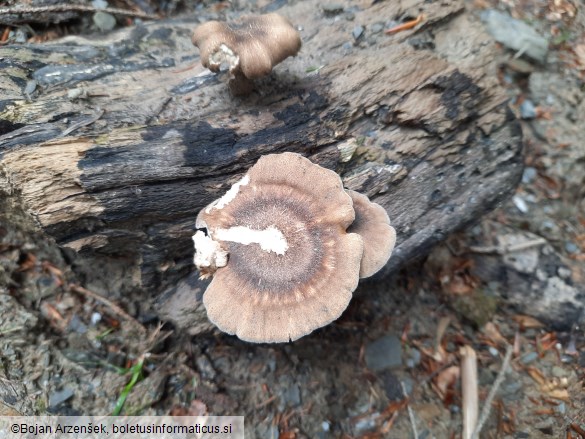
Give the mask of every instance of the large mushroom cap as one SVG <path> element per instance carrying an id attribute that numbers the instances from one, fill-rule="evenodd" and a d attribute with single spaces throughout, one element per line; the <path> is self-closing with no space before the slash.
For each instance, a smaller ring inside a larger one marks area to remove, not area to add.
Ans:
<path id="1" fill-rule="evenodd" d="M 201 211 L 197 220 L 197 228 L 206 228 L 207 236 L 218 242 L 230 257 L 224 267 L 212 262 L 218 267 L 203 299 L 210 320 L 225 332 L 236 335 L 243 340 L 257 342 L 286 342 L 297 339 L 338 318 L 347 306 L 358 283 L 363 250 L 362 238 L 357 234 L 346 231 L 355 218 L 352 200 L 342 187 L 341 179 L 335 172 L 325 169 L 294 153 L 263 156 L 224 196 Z M 203 251 L 213 246 L 205 245 Z M 209 259 L 216 260 L 213 253 Z"/>
<path id="2" fill-rule="evenodd" d="M 223 62 L 228 62 L 231 73 L 243 75 L 246 79 L 255 79 L 269 74 L 274 66 L 290 56 L 296 55 L 302 45 L 299 33 L 286 18 L 274 13 L 264 15 L 244 17 L 238 23 L 229 23 L 213 21 L 207 22 L 197 27 L 193 33 L 192 38 L 192 43 L 200 49 L 202 64 L 211 70 L 217 72 Z"/>
<path id="3" fill-rule="evenodd" d="M 383 207 L 376 203 L 371 202 L 367 196 L 351 190 L 346 190 L 352 199 L 355 212 L 355 220 L 348 229 L 348 232 L 357 233 L 362 237 L 364 244 L 364 251 L 360 271 L 360 278 L 366 278 L 371 276 L 380 270 L 388 261 L 392 253 L 396 240 L 396 233 L 394 228 L 390 224 L 390 220 L 386 211 Z"/>

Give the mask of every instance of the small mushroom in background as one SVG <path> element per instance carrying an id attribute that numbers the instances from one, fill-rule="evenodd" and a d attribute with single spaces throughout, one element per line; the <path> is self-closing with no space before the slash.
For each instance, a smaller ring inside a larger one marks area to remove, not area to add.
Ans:
<path id="1" fill-rule="evenodd" d="M 297 54 L 301 46 L 300 34 L 286 18 L 274 13 L 264 15 L 243 17 L 239 22 L 233 23 L 210 21 L 198 26 L 194 31 L 192 37 L 192 43 L 200 49 L 200 54 L 202 65 L 216 73 L 227 67 L 230 77 L 228 84 L 233 95 L 242 95 L 249 94 L 253 88 L 253 80 L 270 74 L 274 66 L 289 57 Z"/>
<path id="2" fill-rule="evenodd" d="M 203 277 L 214 276 L 203 297 L 209 320 L 223 331 L 250 342 L 286 342 L 297 339 L 337 319 L 347 307 L 360 278 L 372 275 L 387 262 L 395 243 L 395 233 L 383 208 L 369 200 L 366 196 L 344 189 L 339 175 L 316 164 L 296 153 L 264 155 L 226 194 L 203 209 L 196 219 L 195 248 L 195 264 Z"/>

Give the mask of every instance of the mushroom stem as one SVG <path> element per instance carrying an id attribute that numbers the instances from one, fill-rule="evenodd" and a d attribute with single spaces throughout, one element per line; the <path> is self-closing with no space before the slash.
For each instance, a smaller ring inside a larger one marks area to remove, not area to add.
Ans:
<path id="1" fill-rule="evenodd" d="M 228 85 L 229 89 L 233 96 L 245 96 L 250 94 L 254 89 L 254 81 L 245 77 L 244 75 L 237 71 L 233 75 L 228 81 Z"/>

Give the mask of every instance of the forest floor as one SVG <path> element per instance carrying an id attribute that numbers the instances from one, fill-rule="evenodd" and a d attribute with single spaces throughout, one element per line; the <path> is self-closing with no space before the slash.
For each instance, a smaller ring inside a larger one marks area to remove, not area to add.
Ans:
<path id="1" fill-rule="evenodd" d="M 134 320 L 132 310 L 122 310 L 74 284 L 71 269 L 61 254 L 28 224 L 16 223 L 0 211 L 0 345 L 0 414 L 182 414 L 245 415 L 248 438 L 412 438 L 414 425 L 419 438 L 460 438 L 464 408 L 461 389 L 463 346 L 471 347 L 477 356 L 481 409 L 500 371 L 505 370 L 481 436 L 488 438 L 585 438 L 585 335 L 582 326 L 553 324 L 540 309 L 528 317 L 531 307 L 515 294 L 540 275 L 537 268 L 517 279 L 501 279 L 511 261 L 492 255 L 496 236 L 523 236 L 528 247 L 534 245 L 561 259 L 568 271 L 554 274 L 585 286 L 585 6 L 568 0 L 477 0 L 468 4 L 468 13 L 478 16 L 491 7 L 524 21 L 550 41 L 547 63 L 530 63 L 501 47 L 501 68 L 494 72 L 510 95 L 510 105 L 522 124 L 525 142 L 526 171 L 512 199 L 477 224 L 449 238 L 424 261 L 413 263 L 392 279 L 361 284 L 350 307 L 338 321 L 294 343 L 283 345 L 252 345 L 218 333 L 193 338 L 144 319 Z M 39 41 L 75 31 L 97 31 L 87 18 L 69 26 L 57 26 L 36 34 Z M 27 30 L 0 26 L 3 43 Z M 235 3 L 216 3 L 217 9 L 238 7 Z M 355 25 L 348 16 L 348 41 Z M 513 352 L 509 364 L 504 361 L 507 348 Z M 13 202 L 0 196 L 0 208 Z M 134 377 L 136 384 L 123 391 Z"/>

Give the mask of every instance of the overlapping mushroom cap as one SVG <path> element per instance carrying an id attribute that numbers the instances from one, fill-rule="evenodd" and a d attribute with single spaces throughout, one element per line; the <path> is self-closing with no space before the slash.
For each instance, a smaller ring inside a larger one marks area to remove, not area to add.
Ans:
<path id="1" fill-rule="evenodd" d="M 350 227 L 357 218 L 352 193 L 344 190 L 339 176 L 334 172 L 321 167 L 296 153 L 265 155 L 225 195 L 202 210 L 197 217 L 195 240 L 195 263 L 203 276 L 214 276 L 203 297 L 209 319 L 223 331 L 253 342 L 286 342 L 297 339 L 338 318 L 347 306 L 358 283 L 362 265 L 367 264 L 364 275 L 371 275 L 385 264 L 394 245 L 394 230 L 375 205 L 360 194 L 356 207 L 367 201 L 377 213 L 372 231 L 368 227 L 368 208 L 360 208 L 354 234 Z M 364 240 L 387 241 L 379 245 L 364 244 Z"/>
<path id="2" fill-rule="evenodd" d="M 269 74 L 274 66 L 290 56 L 296 55 L 302 45 L 299 33 L 286 18 L 274 13 L 264 15 L 244 17 L 238 23 L 229 23 L 214 21 L 207 22 L 197 27 L 193 33 L 192 38 L 192 43 L 200 49 L 202 65 L 217 73 L 223 63 L 227 63 L 230 72 L 236 76 L 240 75 L 248 79 L 255 79 Z"/>

